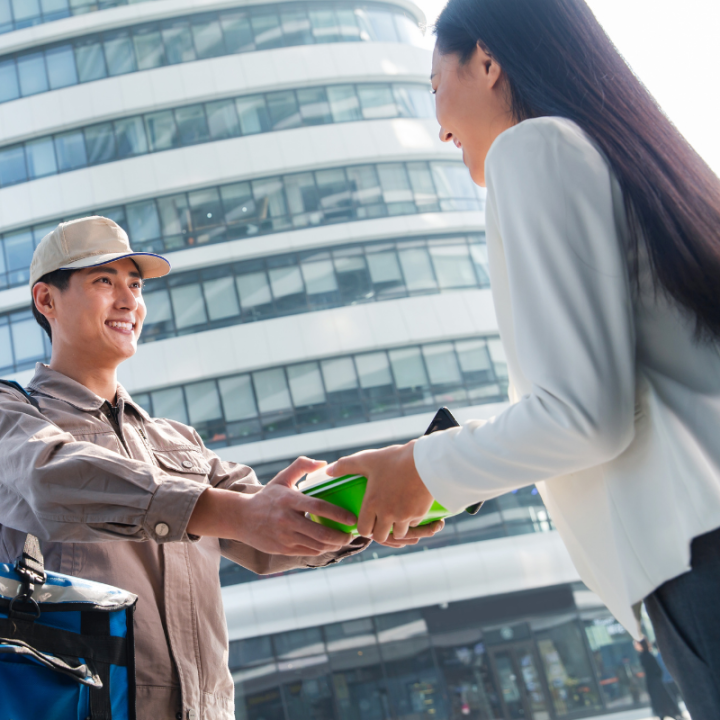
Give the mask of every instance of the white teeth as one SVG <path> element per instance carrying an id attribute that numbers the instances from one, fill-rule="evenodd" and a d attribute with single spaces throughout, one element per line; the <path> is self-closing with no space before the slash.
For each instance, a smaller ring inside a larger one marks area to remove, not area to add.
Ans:
<path id="1" fill-rule="evenodd" d="M 130 330 L 132 329 L 133 325 L 132 323 L 126 322 L 111 321 L 107 323 L 110 327 L 115 327 Z"/>

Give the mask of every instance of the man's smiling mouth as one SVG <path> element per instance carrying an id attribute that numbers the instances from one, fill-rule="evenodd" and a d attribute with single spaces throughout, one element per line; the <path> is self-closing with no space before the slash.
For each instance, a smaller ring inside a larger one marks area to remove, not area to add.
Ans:
<path id="1" fill-rule="evenodd" d="M 131 322 L 123 321 L 112 321 L 108 320 L 105 324 L 109 327 L 124 334 L 131 334 L 135 328 L 135 324 Z"/>

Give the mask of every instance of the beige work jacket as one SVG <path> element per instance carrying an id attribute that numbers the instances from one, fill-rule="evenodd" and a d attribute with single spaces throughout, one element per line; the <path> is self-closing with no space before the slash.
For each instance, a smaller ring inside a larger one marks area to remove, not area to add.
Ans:
<path id="1" fill-rule="evenodd" d="M 262 489 L 252 469 L 224 461 L 206 447 L 194 429 L 172 420 L 152 418 L 118 385 L 117 410 L 82 385 L 40 363 L 28 389 L 39 404 L 41 413 L 16 391 L 0 384 L 0 562 L 12 562 L 20 554 L 27 531 L 40 538 L 47 569 L 115 585 L 138 595 L 135 623 L 138 720 L 229 720 L 234 717 L 234 686 L 228 667 L 228 641 L 218 573 L 221 554 L 261 575 L 294 568 L 324 566 L 361 549 L 368 543 L 360 538 L 340 553 L 310 558 L 267 555 L 239 542 L 189 536 L 185 529 L 199 495 L 209 486 L 252 494 Z"/>

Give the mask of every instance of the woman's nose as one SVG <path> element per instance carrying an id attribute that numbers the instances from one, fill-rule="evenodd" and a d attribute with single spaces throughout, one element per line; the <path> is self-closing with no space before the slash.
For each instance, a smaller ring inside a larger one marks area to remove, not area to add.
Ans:
<path id="1" fill-rule="evenodd" d="M 452 141 L 453 137 L 452 133 L 441 126 L 439 134 L 439 137 L 442 142 L 448 142 Z"/>

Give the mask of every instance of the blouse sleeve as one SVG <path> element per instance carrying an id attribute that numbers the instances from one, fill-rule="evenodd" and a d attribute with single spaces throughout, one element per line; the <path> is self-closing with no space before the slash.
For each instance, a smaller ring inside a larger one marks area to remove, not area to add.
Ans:
<path id="1" fill-rule="evenodd" d="M 516 358 L 521 396 L 518 402 L 490 421 L 469 421 L 462 426 L 419 439 L 413 454 L 420 477 L 437 500 L 455 512 L 468 505 L 529 484 L 599 465 L 619 455 L 631 442 L 634 431 L 635 349 L 633 315 L 626 257 L 613 202 L 613 179 L 606 160 L 575 126 L 558 119 L 544 118 L 523 122 L 499 136 L 487 158 L 488 218 L 501 238 L 500 260 L 506 267 L 510 304 L 511 327 L 501 327 L 504 343 Z"/>

